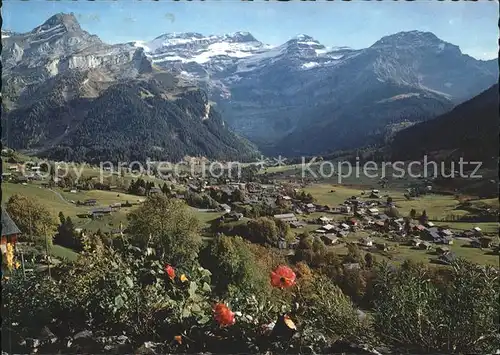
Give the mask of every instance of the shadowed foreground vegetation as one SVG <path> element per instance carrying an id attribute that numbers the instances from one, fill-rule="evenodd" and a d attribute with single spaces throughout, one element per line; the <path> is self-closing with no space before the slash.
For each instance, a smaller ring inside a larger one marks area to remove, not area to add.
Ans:
<path id="1" fill-rule="evenodd" d="M 202 244 L 198 224 L 188 207 L 178 201 L 159 196 L 148 198 L 145 203 L 131 214 L 128 235 L 112 238 L 99 234 L 83 236 L 81 242 L 83 249 L 75 261 L 65 261 L 47 270 L 24 273 L 16 267 L 18 255 L 5 261 L 2 283 L 2 349 L 20 353 L 36 351 L 40 353 L 162 353 L 227 352 L 260 353 L 268 351 L 295 353 L 333 353 L 345 351 L 359 353 L 361 347 L 383 351 L 420 353 L 494 353 L 498 343 L 499 308 L 498 271 L 458 259 L 450 268 L 434 268 L 408 261 L 397 267 L 362 256 L 356 248 L 350 248 L 347 261 L 360 263 L 360 269 L 347 269 L 333 256 L 319 264 L 293 261 L 269 248 L 251 243 L 239 237 L 219 235 L 207 244 Z M 27 269 L 32 269 L 40 262 L 25 255 Z M 321 246 L 314 247 L 315 254 L 321 252 Z"/>

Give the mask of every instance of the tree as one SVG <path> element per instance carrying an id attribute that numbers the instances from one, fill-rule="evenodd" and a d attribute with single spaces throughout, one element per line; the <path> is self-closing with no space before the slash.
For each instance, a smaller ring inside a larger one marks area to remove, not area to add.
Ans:
<path id="1" fill-rule="evenodd" d="M 347 245 L 348 250 L 348 254 L 346 255 L 344 259 L 344 263 L 358 263 L 362 265 L 363 265 L 364 261 L 364 258 L 363 258 L 360 250 L 356 244 L 351 243 Z"/>
<path id="2" fill-rule="evenodd" d="M 411 219 L 415 219 L 416 217 L 417 212 L 416 211 L 415 209 L 411 209 L 410 214 L 409 214 Z"/>
<path id="3" fill-rule="evenodd" d="M 195 216 L 191 213 L 187 206 L 183 201 L 176 199 L 171 199 L 162 195 L 159 194 L 148 197 L 146 200 L 137 210 L 133 211 L 128 215 L 129 223 L 128 229 L 133 241 L 142 246 L 150 246 L 159 248 L 166 259 L 173 264 L 179 264 L 184 262 L 191 261 L 195 259 L 202 244 L 199 222 Z"/>
<path id="4" fill-rule="evenodd" d="M 75 230 L 74 225 L 70 217 L 64 217 L 64 215 L 61 211 L 59 214 L 60 224 L 58 228 L 58 232 L 54 239 L 54 243 L 77 251 L 81 251 L 83 249 L 83 245 L 79 234 Z"/>
<path id="5" fill-rule="evenodd" d="M 392 197 L 388 196 L 390 197 L 387 197 L 387 202 L 386 200 L 387 205 L 388 205 L 392 204 L 393 200 Z"/>
<path id="6" fill-rule="evenodd" d="M 17 194 L 15 194 L 9 198 L 6 205 L 6 209 L 9 214 L 21 231 L 23 240 L 39 243 L 43 245 L 47 241 L 50 246 L 57 227 L 57 219 L 50 211 L 35 198 Z"/>
<path id="7" fill-rule="evenodd" d="M 423 210 L 422 214 L 419 218 L 420 223 L 423 224 L 427 223 L 428 221 L 428 217 L 426 211 L 427 210 Z"/>
<path id="8" fill-rule="evenodd" d="M 284 239 L 288 242 L 292 241 L 295 239 L 292 231 L 289 224 L 284 221 L 279 219 L 275 219 L 275 221 L 278 231 L 278 237 Z"/>
<path id="9" fill-rule="evenodd" d="M 399 218 L 400 216 L 400 214 L 397 208 L 395 207 L 390 207 L 385 210 L 386 215 L 393 218 Z"/>
<path id="10" fill-rule="evenodd" d="M 366 253 L 364 258 L 365 260 L 365 266 L 368 268 L 372 268 L 372 265 L 373 267 L 375 261 L 375 257 L 369 252 L 367 253 Z"/>
<path id="11" fill-rule="evenodd" d="M 237 189 L 235 190 L 234 190 L 231 196 L 232 201 L 235 202 L 242 202 L 244 201 L 246 197 L 244 191 L 240 190 L 242 189 Z"/>
<path id="12" fill-rule="evenodd" d="M 258 297 L 269 291 L 269 282 L 267 273 L 263 273 L 258 262 L 256 257 L 252 252 L 248 243 L 240 237 L 230 237 L 223 235 L 219 235 L 211 242 L 209 246 L 201 255 L 201 264 L 212 272 L 212 281 L 214 285 L 214 290 L 218 295 L 223 296 L 230 294 L 234 297 L 238 293 L 242 295 L 254 294 Z"/>
<path id="13" fill-rule="evenodd" d="M 260 217 L 256 219 L 249 221 L 247 225 L 249 238 L 253 241 L 258 243 L 262 243 L 275 244 L 278 242 L 278 228 L 274 220 L 270 218 L 264 217 Z"/>

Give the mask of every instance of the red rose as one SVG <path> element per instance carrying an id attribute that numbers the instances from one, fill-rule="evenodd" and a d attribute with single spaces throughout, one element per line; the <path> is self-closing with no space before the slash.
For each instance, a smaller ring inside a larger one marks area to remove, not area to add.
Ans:
<path id="1" fill-rule="evenodd" d="M 271 274 L 271 284 L 273 287 L 286 288 L 292 287 L 295 283 L 296 275 L 291 268 L 283 265 L 279 265 Z"/>
<path id="2" fill-rule="evenodd" d="M 235 316 L 234 314 L 225 304 L 221 303 L 217 303 L 214 307 L 213 309 L 214 313 L 214 317 L 217 323 L 222 327 L 233 325 L 235 322 Z"/>
<path id="3" fill-rule="evenodd" d="M 171 265 L 167 264 L 166 263 L 164 270 L 170 279 L 173 280 L 175 277 L 175 270 Z"/>

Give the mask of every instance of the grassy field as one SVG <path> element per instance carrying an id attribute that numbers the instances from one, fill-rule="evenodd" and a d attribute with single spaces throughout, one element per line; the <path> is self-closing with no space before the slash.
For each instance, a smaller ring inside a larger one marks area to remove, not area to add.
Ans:
<path id="1" fill-rule="evenodd" d="M 70 249 L 57 245 L 53 245 L 50 250 L 50 254 L 54 257 L 60 259 L 66 259 L 70 261 L 75 261 L 79 254 Z"/>

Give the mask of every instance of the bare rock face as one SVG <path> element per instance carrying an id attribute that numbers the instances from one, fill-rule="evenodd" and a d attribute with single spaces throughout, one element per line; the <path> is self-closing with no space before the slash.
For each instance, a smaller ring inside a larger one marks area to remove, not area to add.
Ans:
<path id="1" fill-rule="evenodd" d="M 142 73 L 151 72 L 151 66 L 142 49 L 131 45 L 109 45 L 104 43 L 96 36 L 82 30 L 74 15 L 70 14 L 56 14 L 41 25 L 27 33 L 2 35 L 4 76 L 29 76 L 27 82 L 40 81 L 72 69 L 85 70 L 97 68 L 119 78 L 134 77 Z"/>

